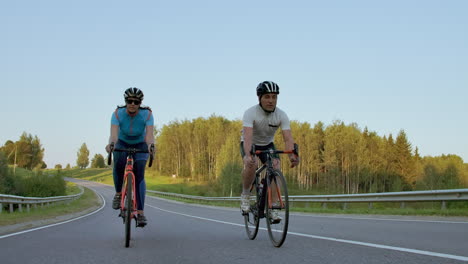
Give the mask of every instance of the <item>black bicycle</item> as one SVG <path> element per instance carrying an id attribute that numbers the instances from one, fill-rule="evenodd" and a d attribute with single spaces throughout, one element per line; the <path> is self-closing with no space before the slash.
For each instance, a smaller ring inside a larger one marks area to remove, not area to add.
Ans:
<path id="1" fill-rule="evenodd" d="M 144 150 L 133 148 L 120 149 L 114 148 L 114 144 L 109 145 L 111 150 L 108 156 L 108 165 L 111 165 L 111 155 L 113 151 L 118 152 L 127 152 L 127 160 L 124 175 L 122 192 L 120 206 L 120 212 L 119 217 L 122 217 L 125 228 L 125 247 L 129 247 L 131 236 L 131 220 L 135 218 L 136 227 L 138 227 L 138 224 L 136 220 L 138 206 L 136 197 L 135 176 L 133 171 L 134 157 L 136 153 L 148 153 L 147 149 Z M 153 161 L 154 145 L 151 145 L 150 158 L 148 166 L 151 167 Z"/>
<path id="2" fill-rule="evenodd" d="M 253 145 L 251 153 L 257 155 L 265 153 L 267 158 L 265 163 L 255 171 L 255 178 L 251 188 L 251 196 L 255 199 L 251 199 L 250 210 L 248 213 L 243 212 L 246 230 L 248 237 L 252 240 L 256 238 L 259 228 L 259 223 L 261 218 L 266 218 L 268 233 L 271 241 L 275 247 L 279 247 L 284 243 L 287 234 L 289 219 L 289 201 L 286 181 L 281 171 L 273 167 L 273 154 L 294 154 L 298 156 L 298 145 L 294 144 L 294 150 L 284 151 L 271 149 L 265 150 L 255 150 Z"/>

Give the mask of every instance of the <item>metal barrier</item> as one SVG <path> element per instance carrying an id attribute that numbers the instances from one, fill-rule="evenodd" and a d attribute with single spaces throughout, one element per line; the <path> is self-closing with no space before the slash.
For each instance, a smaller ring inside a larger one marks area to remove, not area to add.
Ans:
<path id="1" fill-rule="evenodd" d="M 47 206 L 52 203 L 61 202 L 70 202 L 74 200 L 79 198 L 85 192 L 82 186 L 78 186 L 81 191 L 77 194 L 66 196 L 44 197 L 26 197 L 0 194 L 0 213 L 2 213 L 3 207 L 4 204 L 8 204 L 10 213 L 14 211 L 14 204 L 18 205 L 18 209 L 21 213 L 23 210 L 23 205 L 25 205 L 28 213 L 31 207 L 37 208 L 37 205 L 43 206 Z"/>
<path id="2" fill-rule="evenodd" d="M 400 202 L 400 207 L 405 208 L 405 202 L 432 202 L 437 201 L 442 203 L 441 208 L 446 210 L 446 201 L 468 201 L 468 189 L 450 189 L 448 190 L 414 191 L 404 192 L 371 193 L 365 194 L 351 194 L 329 195 L 297 195 L 289 196 L 290 202 L 303 202 L 307 203 L 314 202 L 322 203 L 322 207 L 326 208 L 326 203 L 343 203 L 343 209 L 346 209 L 348 203 L 361 203 L 365 202 L 369 203 L 369 208 L 372 208 L 372 203 L 377 202 Z M 155 191 L 147 190 L 147 192 L 154 193 L 161 196 L 192 200 L 207 201 L 240 201 L 240 197 L 208 197 L 187 195 Z"/>

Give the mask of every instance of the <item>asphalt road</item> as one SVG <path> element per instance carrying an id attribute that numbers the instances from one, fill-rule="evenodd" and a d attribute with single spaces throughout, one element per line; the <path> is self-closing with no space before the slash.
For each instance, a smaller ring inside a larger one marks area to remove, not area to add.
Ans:
<path id="1" fill-rule="evenodd" d="M 290 227 L 287 239 L 281 248 L 272 247 L 265 229 L 261 230 L 256 239 L 252 241 L 247 238 L 241 215 L 238 209 L 231 209 L 185 204 L 147 196 L 145 210 L 149 223 L 145 228 L 133 228 L 130 248 L 124 248 L 124 226 L 116 211 L 112 209 L 110 204 L 114 193 L 113 187 L 91 182 L 80 182 L 98 193 L 105 201 L 102 208 L 88 215 L 78 219 L 37 229 L 0 236 L 0 260 L 1 264 L 20 263 L 50 264 L 55 263 L 97 263 L 101 264 L 128 263 L 377 263 L 381 264 L 388 263 L 468 263 L 468 218 L 379 216 L 353 216 L 302 214 L 292 214 L 290 218 Z M 266 227 L 262 218 L 262 228 Z"/>

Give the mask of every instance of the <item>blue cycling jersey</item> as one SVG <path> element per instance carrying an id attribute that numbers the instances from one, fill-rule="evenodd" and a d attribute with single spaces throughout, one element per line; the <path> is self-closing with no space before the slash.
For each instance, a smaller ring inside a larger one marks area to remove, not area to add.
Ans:
<path id="1" fill-rule="evenodd" d="M 154 126 L 154 121 L 152 111 L 148 108 L 141 108 L 134 115 L 130 115 L 127 111 L 125 107 L 118 107 L 112 115 L 111 122 L 112 125 L 119 125 L 119 132 L 118 139 L 123 141 L 129 144 L 137 144 L 145 141 L 146 129 L 147 126 Z"/>

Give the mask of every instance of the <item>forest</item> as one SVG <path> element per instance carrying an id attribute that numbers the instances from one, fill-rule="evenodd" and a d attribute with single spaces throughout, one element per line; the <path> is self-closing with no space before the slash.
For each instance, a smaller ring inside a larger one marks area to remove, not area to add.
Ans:
<path id="1" fill-rule="evenodd" d="M 324 194 L 332 194 L 341 193 L 345 194 L 459 188 L 468 187 L 468 165 L 457 155 L 443 155 L 435 157 L 427 156 L 421 157 L 417 148 L 410 143 L 404 130 L 399 131 L 397 135 L 379 135 L 367 128 L 361 129 L 356 123 L 346 124 L 341 121 L 336 121 L 327 126 L 321 122 L 312 125 L 306 122 L 292 121 L 291 128 L 295 141 L 299 146 L 301 162 L 298 168 L 290 169 L 287 157 L 282 157 L 282 170 L 290 184 L 309 193 Z M 163 175 L 172 175 L 196 182 L 215 182 L 227 185 L 235 185 L 236 190 L 240 188 L 240 174 L 242 167 L 242 161 L 239 150 L 239 146 L 242 124 L 240 120 L 229 120 L 220 116 L 213 115 L 207 118 L 198 118 L 190 120 L 176 120 L 155 131 L 157 150 L 155 165 L 152 169 Z M 281 150 L 284 145 L 280 130 L 275 137 L 275 145 Z"/>

